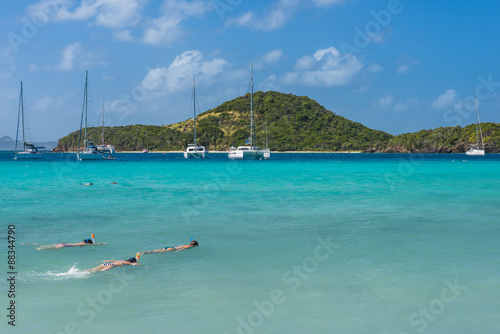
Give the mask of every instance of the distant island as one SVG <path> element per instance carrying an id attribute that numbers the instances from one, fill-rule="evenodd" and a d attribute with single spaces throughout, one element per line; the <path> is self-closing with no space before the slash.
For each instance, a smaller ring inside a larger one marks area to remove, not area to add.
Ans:
<path id="1" fill-rule="evenodd" d="M 15 139 L 13 139 L 8 136 L 4 136 L 0 138 L 0 151 L 14 151 L 15 149 L 16 144 Z M 52 150 L 56 147 L 58 143 L 54 141 L 51 141 L 47 142 L 33 142 L 34 145 L 38 147 L 45 147 L 48 151 Z M 22 141 L 18 141 L 18 149 L 23 149 L 23 145 Z"/>
<path id="2" fill-rule="evenodd" d="M 271 91 L 259 92 L 254 93 L 254 115 L 258 146 L 263 147 L 267 146 L 273 151 L 310 151 L 314 152 L 343 151 L 351 151 L 393 153 L 464 153 L 469 145 L 475 142 L 475 125 L 440 128 L 395 136 L 382 131 L 371 129 L 359 123 L 351 121 L 328 110 L 310 98 Z M 246 94 L 200 114 L 197 118 L 197 133 L 198 143 L 212 150 L 226 151 L 232 146 L 244 145 L 250 134 L 250 94 Z M 117 151 L 139 151 L 146 149 L 153 151 L 181 151 L 192 141 L 194 129 L 193 119 L 165 126 L 143 125 L 136 125 L 105 127 L 105 142 L 114 145 Z M 500 123 L 482 123 L 485 148 L 487 153 L 500 153 Z M 56 152 L 78 151 L 79 131 L 74 131 L 58 141 Z M 101 143 L 101 128 L 88 128 L 89 139 L 95 143 Z"/>

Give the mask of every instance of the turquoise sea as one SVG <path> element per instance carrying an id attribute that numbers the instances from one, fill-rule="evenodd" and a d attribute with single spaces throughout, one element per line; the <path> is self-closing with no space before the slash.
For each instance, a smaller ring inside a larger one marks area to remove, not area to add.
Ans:
<path id="1" fill-rule="evenodd" d="M 270 161 L 229 161 L 226 154 L 212 154 L 206 160 L 185 160 L 181 154 L 118 154 L 115 161 L 77 162 L 73 154 L 50 154 L 45 161 L 13 161 L 13 153 L 0 153 L 1 279 L 1 333 L 246 333 L 389 333 L 498 333 L 500 326 L 500 154 L 469 158 L 464 154 L 431 155 L 385 154 L 273 154 Z M 108 259 L 127 259 L 137 252 L 188 243 L 193 236 L 200 247 L 179 252 L 142 255 L 139 266 L 120 267 L 90 275 L 83 272 Z M 38 251 L 24 242 L 43 244 L 79 242 L 93 235 L 106 245 Z M 15 228 L 15 298 L 9 298 L 8 227 Z M 8 325 L 10 301 L 15 301 L 15 327 Z"/>

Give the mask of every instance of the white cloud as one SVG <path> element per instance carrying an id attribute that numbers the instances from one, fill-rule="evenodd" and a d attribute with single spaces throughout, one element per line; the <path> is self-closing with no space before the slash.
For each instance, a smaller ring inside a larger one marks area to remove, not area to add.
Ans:
<path id="1" fill-rule="evenodd" d="M 282 81 L 288 85 L 324 86 L 329 87 L 346 85 L 357 75 L 364 65 L 355 55 L 343 54 L 333 46 L 327 49 L 321 49 L 311 56 L 307 55 L 297 60 L 294 67 L 294 71 L 286 73 Z"/>
<path id="2" fill-rule="evenodd" d="M 205 59 L 201 51 L 196 50 L 191 51 L 186 51 L 176 57 L 169 67 L 160 67 L 149 70 L 142 82 L 142 86 L 148 90 L 162 91 L 166 93 L 170 93 L 190 87 L 193 78 L 195 78 L 204 85 L 210 84 L 221 73 L 227 70 L 229 65 L 226 60 L 219 58 L 214 58 L 210 60 Z"/>
<path id="3" fill-rule="evenodd" d="M 265 31 L 270 31 L 278 29 L 284 26 L 289 19 L 290 21 L 300 2 L 297 0 L 281 0 L 276 3 L 265 10 L 265 14 L 259 15 L 252 11 L 247 12 L 238 17 L 232 18 L 226 20 L 226 25 L 231 26 L 249 27 L 250 28 Z"/>
<path id="4" fill-rule="evenodd" d="M 272 31 L 283 27 L 287 22 L 291 20 L 294 14 L 299 11 L 302 7 L 306 8 L 311 6 L 311 2 L 296 0 L 279 0 L 267 8 L 262 13 L 258 14 L 253 11 L 249 11 L 237 17 L 232 17 L 226 20 L 225 22 L 227 26 L 235 26 L 244 27 L 264 31 Z M 345 0 L 314 0 L 312 3 L 313 7 L 324 8 L 345 2 Z"/>
<path id="5" fill-rule="evenodd" d="M 372 42 L 376 44 L 380 44 L 384 43 L 391 37 L 393 33 L 393 28 L 391 27 L 390 27 L 383 29 L 383 30 L 376 34 L 370 32 L 369 34 L 368 32 L 368 36 Z"/>
<path id="6" fill-rule="evenodd" d="M 275 91 L 279 90 L 279 87 L 277 77 L 276 75 L 270 75 L 259 84 L 259 90 L 266 91 Z"/>
<path id="7" fill-rule="evenodd" d="M 416 104 L 417 106 L 418 100 L 415 98 L 409 98 L 404 102 L 398 102 L 394 108 L 395 111 L 400 112 L 406 111 L 406 110 L 415 106 Z"/>
<path id="8" fill-rule="evenodd" d="M 59 96 L 55 98 L 51 96 L 45 96 L 36 100 L 31 107 L 31 109 L 38 112 L 47 111 L 48 111 L 62 107 L 69 99 L 68 96 Z"/>
<path id="9" fill-rule="evenodd" d="M 189 18 L 195 16 L 200 16 L 213 9 L 209 3 L 201 1 L 196 1 L 188 2 L 184 0 L 166 0 L 162 9 L 163 14 L 157 18 L 147 18 L 145 22 L 145 28 L 143 34 L 142 41 L 147 44 L 156 45 L 160 45 L 169 44 L 180 37 L 183 33 L 180 24 Z"/>
<path id="10" fill-rule="evenodd" d="M 408 64 L 403 64 L 399 66 L 398 66 L 397 70 L 397 74 L 403 74 L 409 72 L 410 68 L 410 65 Z"/>
<path id="11" fill-rule="evenodd" d="M 268 65 L 270 65 L 274 64 L 278 62 L 284 58 L 282 49 L 275 49 L 265 54 L 257 59 L 254 63 L 254 67 L 257 71 L 264 68 Z"/>
<path id="12" fill-rule="evenodd" d="M 113 32 L 113 36 L 116 40 L 128 42 L 135 42 L 136 40 L 137 39 L 132 36 L 132 31 L 127 29 L 123 29 L 125 30 L 116 30 Z"/>
<path id="13" fill-rule="evenodd" d="M 112 34 L 115 39 L 127 42 L 135 42 L 140 41 L 147 44 L 156 45 L 162 45 L 169 44 L 181 36 L 183 31 L 180 26 L 182 22 L 192 17 L 199 16 L 214 9 L 212 2 L 199 0 L 192 1 L 182 0 L 164 0 L 157 17 L 143 17 L 143 10 L 149 0 L 81 0 L 75 5 L 74 1 L 66 0 L 43 0 L 27 8 L 27 16 L 32 17 L 42 17 L 44 22 L 83 21 L 90 21 L 92 25 L 105 27 L 113 30 Z M 134 38 L 131 29 L 140 29 L 144 30 L 136 34 L 142 38 Z"/>
<path id="14" fill-rule="evenodd" d="M 242 95 L 250 79 L 249 67 L 244 69 L 228 62 L 224 59 L 212 56 L 208 57 L 198 50 L 190 50 L 176 56 L 169 66 L 158 66 L 148 70 L 143 78 L 129 93 L 122 97 L 109 102 L 106 108 L 110 113 L 119 115 L 122 119 L 126 118 L 133 119 L 139 111 L 147 110 L 151 114 L 163 115 L 170 114 L 175 119 L 182 120 L 191 113 L 182 113 L 183 106 L 188 105 L 192 92 L 193 78 L 196 79 L 197 94 L 200 99 L 201 107 L 213 104 L 217 105 L 222 101 Z"/>
<path id="15" fill-rule="evenodd" d="M 319 7 L 326 7 L 344 2 L 344 0 L 314 0 L 314 4 L 315 4 Z"/>
<path id="16" fill-rule="evenodd" d="M 382 66 L 377 63 L 374 63 L 370 65 L 367 69 L 369 71 L 374 73 L 378 73 L 383 71 L 384 70 Z"/>
<path id="17" fill-rule="evenodd" d="M 354 88 L 353 93 L 357 94 L 361 94 L 367 92 L 370 88 L 370 86 L 366 84 L 364 84 L 358 88 L 355 89 Z"/>
<path id="18" fill-rule="evenodd" d="M 140 22 L 142 15 L 142 10 L 147 0 L 82 0 L 78 6 L 73 6 L 73 1 L 63 0 L 43 0 L 28 7 L 27 10 L 28 15 L 44 17 L 49 21 L 59 22 L 60 21 L 81 21 L 93 19 L 95 25 L 111 28 L 121 28 L 135 26 Z"/>
<path id="19" fill-rule="evenodd" d="M 431 103 L 431 107 L 432 109 L 441 110 L 445 110 L 453 106 L 458 100 L 458 96 L 455 90 L 452 89 L 448 89 L 445 93 L 441 94 L 438 98 L 434 99 Z"/>
<path id="20" fill-rule="evenodd" d="M 77 42 L 64 47 L 62 50 L 59 63 L 56 65 L 50 65 L 45 67 L 46 70 L 59 70 L 66 71 L 71 70 L 75 68 L 83 69 L 92 65 L 104 66 L 107 63 L 101 59 L 104 57 L 99 53 L 86 50 L 85 49 L 82 43 Z"/>
<path id="21" fill-rule="evenodd" d="M 394 97 L 391 95 L 388 96 L 379 98 L 379 99 L 377 103 L 378 107 L 383 109 L 386 108 L 387 108 L 392 105 L 393 101 L 394 101 Z"/>
<path id="22" fill-rule="evenodd" d="M 411 69 L 419 64 L 419 62 L 408 55 L 403 55 L 395 62 L 399 65 L 396 71 L 398 75 L 399 74 L 404 74 L 410 71 Z"/>

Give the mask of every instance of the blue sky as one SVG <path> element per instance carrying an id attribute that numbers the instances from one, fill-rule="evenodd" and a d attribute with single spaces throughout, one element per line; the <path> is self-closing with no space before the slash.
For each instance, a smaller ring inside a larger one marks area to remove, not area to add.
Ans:
<path id="1" fill-rule="evenodd" d="M 31 141 L 55 140 L 79 128 L 85 75 L 85 70 L 89 70 L 90 123 L 98 126 L 101 102 L 104 98 L 106 125 L 149 124 L 170 124 L 190 118 L 192 79 L 196 79 L 200 110 L 204 111 L 248 92 L 250 63 L 254 64 L 255 90 L 272 90 L 310 97 L 339 115 L 373 128 L 397 134 L 445 126 L 466 125 L 474 122 L 474 93 L 478 97 L 481 122 L 500 122 L 500 72 L 498 64 L 500 53 L 500 1 L 364 0 L 192 0 L 21 0 L 1 2 L 0 7 L 0 135 L 15 137 L 20 84 L 22 80 L 27 101 Z"/>

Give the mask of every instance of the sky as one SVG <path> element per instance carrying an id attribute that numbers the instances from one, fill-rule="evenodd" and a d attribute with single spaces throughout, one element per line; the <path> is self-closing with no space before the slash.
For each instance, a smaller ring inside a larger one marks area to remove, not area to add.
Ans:
<path id="1" fill-rule="evenodd" d="M 23 81 L 28 133 L 33 141 L 57 140 L 80 127 L 85 74 L 88 69 L 89 105 L 89 125 L 99 125 L 101 109 L 104 104 L 106 126 L 137 124 L 167 125 L 192 118 L 191 101 L 194 77 L 200 112 L 205 111 L 249 92 L 250 66 L 252 62 L 255 90 L 280 92 L 310 97 L 328 109 L 346 118 L 394 135 L 439 127 L 464 126 L 475 122 L 475 94 L 482 122 L 500 122 L 500 68 L 498 64 L 500 53 L 500 1 L 427 0 L 144 0 L 19 0 L 0 2 L 0 136 L 16 137 L 20 85 Z"/>

